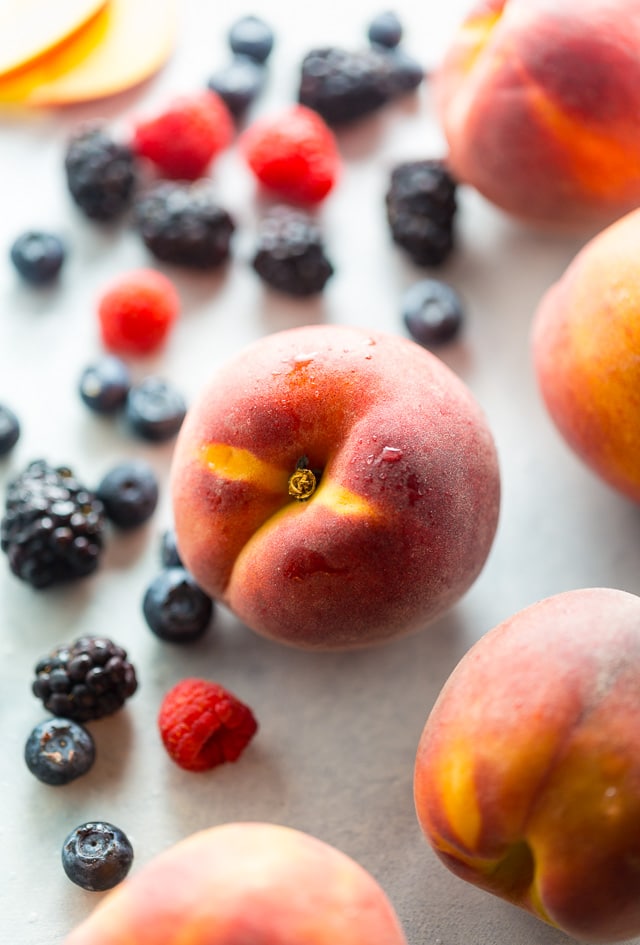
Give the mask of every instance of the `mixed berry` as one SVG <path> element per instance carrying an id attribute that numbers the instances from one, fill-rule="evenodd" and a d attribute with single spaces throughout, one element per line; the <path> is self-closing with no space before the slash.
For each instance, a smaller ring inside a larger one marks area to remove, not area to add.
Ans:
<path id="1" fill-rule="evenodd" d="M 165 108 L 134 123 L 128 139 L 117 137 L 104 119 L 81 122 L 68 138 L 63 161 L 64 180 L 72 203 L 88 220 L 101 225 L 127 220 L 155 262 L 195 271 L 216 270 L 231 258 L 237 221 L 221 200 L 211 169 L 219 154 L 234 147 L 270 201 L 256 225 L 249 265 L 264 285 L 300 300 L 322 293 L 335 268 L 326 251 L 318 209 L 340 181 L 342 162 L 339 129 L 374 113 L 422 84 L 424 68 L 405 50 L 403 25 L 395 13 L 387 10 L 369 21 L 366 46 L 356 50 L 328 46 L 312 49 L 303 57 L 291 102 L 280 114 L 251 122 L 236 142 L 236 133 L 264 89 L 276 35 L 268 23 L 252 14 L 235 20 L 227 33 L 230 60 L 211 73 L 204 88 L 170 101 Z M 0 540 L 12 573 L 37 589 L 94 573 L 104 550 L 108 522 L 122 530 L 148 522 L 159 504 L 159 482 L 151 465 L 129 458 L 107 472 L 94 490 L 82 484 L 69 468 L 35 460 L 8 484 Z M 152 374 L 138 379 L 128 361 L 159 352 L 180 314 L 180 300 L 172 281 L 160 271 L 147 269 L 123 275 L 99 297 L 96 310 L 103 353 L 86 366 L 77 381 L 81 401 L 96 415 L 122 415 L 130 432 L 148 443 L 166 442 L 177 435 L 186 414 L 186 402 L 172 381 Z M 95 761 L 95 741 L 83 724 L 117 712 L 137 690 L 139 678 L 124 649 L 106 637 L 85 636 L 54 649 L 36 664 L 32 692 L 53 716 L 37 725 L 27 739 L 24 755 L 28 769 L 46 785 L 65 785 L 89 771 Z M 223 686 L 200 679 L 185 679 L 164 696 L 158 718 L 161 739 L 171 759 L 186 770 L 203 771 L 239 757 L 258 730 L 253 712 Z M 457 185 L 440 158 L 404 163 L 393 169 L 384 205 L 392 239 L 419 266 L 439 266 L 452 252 Z M 145 590 L 141 611 L 151 631 L 164 642 L 185 643 L 201 638 L 211 624 L 215 605 L 183 566 L 172 528 L 161 537 L 161 570 Z M 61 860 L 68 878 L 86 890 L 107 890 L 121 881 L 132 867 L 133 851 L 127 836 L 111 823 L 96 821 L 77 826 L 64 841 Z M 402 299 L 402 319 L 411 336 L 422 345 L 436 345 L 455 337 L 464 316 L 454 289 L 432 279 L 412 285 Z M 55 282 L 67 257 L 67 244 L 55 233 L 35 229 L 21 234 L 10 247 L 10 260 L 23 281 L 39 287 Z M 10 407 L 0 404 L 0 458 L 10 453 L 20 437 L 20 423 Z"/>

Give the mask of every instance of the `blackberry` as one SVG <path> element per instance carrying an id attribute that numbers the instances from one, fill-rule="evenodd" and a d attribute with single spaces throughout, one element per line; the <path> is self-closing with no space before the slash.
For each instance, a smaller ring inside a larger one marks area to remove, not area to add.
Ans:
<path id="1" fill-rule="evenodd" d="M 136 224 L 144 243 L 152 254 L 161 261 L 197 269 L 210 269 L 218 266 L 229 257 L 231 238 L 235 229 L 235 223 L 230 214 L 218 203 L 210 183 L 204 179 L 193 183 L 171 182 L 162 181 L 151 188 L 136 201 L 134 212 Z"/>
<path id="2" fill-rule="evenodd" d="M 106 515 L 119 528 L 126 529 L 138 527 L 147 521 L 155 511 L 159 496 L 158 482 L 153 469 L 148 463 L 140 459 L 123 462 L 108 471 L 102 479 L 97 488 L 97 495 L 103 503 Z"/>
<path id="3" fill-rule="evenodd" d="M 298 93 L 298 102 L 317 111 L 329 125 L 343 125 L 375 112 L 389 101 L 393 94 L 391 58 L 373 47 L 360 51 L 350 51 L 335 47 L 323 47 L 311 50 L 303 57 Z"/>
<path id="4" fill-rule="evenodd" d="M 62 864 L 67 877 L 78 886 L 90 891 L 103 891 L 113 888 L 127 876 L 133 861 L 133 849 L 129 840 L 121 829 L 109 823 L 103 822 L 87 822 L 75 828 L 65 839 L 62 849 Z"/>
<path id="5" fill-rule="evenodd" d="M 406 251 L 415 264 L 421 266 L 437 266 L 444 262 L 450 254 L 454 245 L 454 221 L 457 208 L 456 192 L 457 183 L 448 170 L 444 161 L 437 159 L 427 159 L 401 163 L 392 170 L 389 187 L 385 196 L 387 219 L 394 242 Z"/>
<path id="6" fill-rule="evenodd" d="M 195 641 L 204 635 L 210 623 L 213 611 L 213 601 L 197 584 L 192 576 L 183 567 L 171 567 L 163 570 L 151 581 L 143 597 L 143 613 L 148 626 L 156 636 L 168 642 L 185 643 Z"/>
<path id="7" fill-rule="evenodd" d="M 66 254 L 66 246 L 60 237 L 53 233 L 37 230 L 30 230 L 23 233 L 15 239 L 10 248 L 10 258 L 15 268 L 24 281 L 32 285 L 39 286 L 47 285 L 55 280 L 61 270 Z"/>
<path id="8" fill-rule="evenodd" d="M 233 53 L 246 56 L 258 63 L 265 63 L 272 51 L 274 43 L 274 34 L 270 26 L 262 19 L 252 15 L 242 17 L 234 22 L 228 31 L 228 42 Z"/>
<path id="9" fill-rule="evenodd" d="M 122 214 L 131 204 L 138 176 L 136 158 L 131 148 L 114 140 L 102 121 L 88 121 L 83 123 L 73 132 L 68 141 L 64 161 L 68 189 L 77 206 L 92 220 L 103 222 L 111 221 Z"/>
<path id="10" fill-rule="evenodd" d="M 445 343 L 453 339 L 459 332 L 464 319 L 462 302 L 457 292 L 450 285 L 435 279 L 425 279 L 414 284 L 405 292 L 402 302 L 402 316 L 407 329 L 414 340 L 427 347 Z"/>
<path id="11" fill-rule="evenodd" d="M 178 433 L 186 413 L 186 404 L 182 395 L 171 383 L 159 377 L 149 376 L 131 388 L 128 395 L 125 410 L 125 418 L 132 431 L 138 436 L 148 441 L 161 442 L 172 438 Z"/>
<path id="12" fill-rule="evenodd" d="M 235 119 L 241 119 L 249 107 L 262 90 L 265 80 L 265 67 L 246 56 L 235 56 L 230 63 L 212 74 L 207 84 L 209 89 L 215 92 L 220 96 Z"/>
<path id="13" fill-rule="evenodd" d="M 20 423 L 16 415 L 10 408 L 3 404 L 0 404 L 0 457 L 6 456 L 13 448 L 20 437 L 21 431 Z"/>
<path id="14" fill-rule="evenodd" d="M 89 771 L 95 761 L 95 746 L 92 736 L 82 725 L 67 718 L 55 718 L 45 720 L 33 729 L 25 745 L 24 755 L 26 764 L 30 772 L 42 782 L 51 785 L 63 785 L 69 783 Z"/>
<path id="15" fill-rule="evenodd" d="M 35 670 L 36 677 L 32 686 L 33 694 L 43 702 L 45 708 L 55 715 L 81 722 L 98 719 L 116 712 L 137 689 L 137 680 L 134 667 L 127 659 L 126 651 L 107 638 L 101 637 L 83 636 L 70 644 L 56 647 L 50 654 L 38 661 Z"/>
<path id="16" fill-rule="evenodd" d="M 0 524 L 0 547 L 8 556 L 10 568 L 14 574 L 36 588 L 43 588 L 53 584 L 89 575 L 97 568 L 104 543 L 105 519 L 103 505 L 93 493 L 77 480 L 70 469 L 62 466 L 55 468 L 42 459 L 30 463 L 22 473 L 10 482 L 7 488 L 5 513 Z"/>
<path id="17" fill-rule="evenodd" d="M 311 216 L 300 210 L 295 210 L 285 206 L 276 206 L 266 214 L 260 225 L 257 247 L 252 260 L 253 268 L 263 281 L 272 287 L 291 296 L 303 297 L 320 293 L 335 270 L 325 254 L 320 228 Z"/>

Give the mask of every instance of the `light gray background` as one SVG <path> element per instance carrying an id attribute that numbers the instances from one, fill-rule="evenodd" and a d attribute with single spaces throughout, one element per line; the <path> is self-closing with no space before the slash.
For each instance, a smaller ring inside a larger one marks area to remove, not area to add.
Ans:
<path id="1" fill-rule="evenodd" d="M 177 52 L 165 70 L 142 88 L 102 103 L 43 113 L 3 113 L 0 120 L 0 245 L 0 400 L 12 405 L 23 421 L 23 436 L 10 458 L 0 463 L 0 487 L 35 457 L 69 465 L 90 485 L 126 456 L 143 456 L 154 465 L 164 490 L 154 521 L 132 536 L 113 535 L 100 573 L 73 587 L 37 593 L 14 578 L 0 559 L 0 716 L 4 748 L 0 754 L 0 928 L 11 945 L 55 945 L 101 898 L 71 885 L 60 866 L 60 847 L 68 831 L 88 818 L 112 820 L 128 833 L 136 850 L 134 870 L 192 830 L 235 819 L 263 819 L 305 829 L 353 856 L 381 882 L 398 911 L 411 945 L 546 945 L 568 941 L 565 936 L 449 874 L 431 853 L 418 828 L 412 801 L 413 760 L 420 733 L 440 686 L 467 648 L 498 621 L 542 597 L 573 587 L 604 585 L 640 592 L 640 516 L 636 508 L 601 484 L 567 451 L 542 408 L 532 374 L 528 342 L 530 319 L 540 298 L 589 235 L 566 236 L 538 233 L 507 218 L 465 187 L 460 191 L 457 252 L 437 275 L 453 283 L 465 300 L 468 321 L 459 341 L 439 351 L 444 360 L 467 382 L 486 411 L 500 451 L 504 498 L 497 538 L 484 572 L 467 595 L 444 619 L 414 637 L 358 654 L 318 655 L 290 650 L 258 638 L 221 609 L 206 640 L 188 649 L 162 645 L 144 625 L 140 605 L 145 588 L 159 568 L 159 535 L 172 519 L 165 488 L 172 445 L 148 446 L 132 439 L 119 424 L 90 415 L 75 391 L 80 370 L 99 352 L 95 311 L 97 297 L 111 277 L 152 261 L 127 223 L 102 229 L 83 220 L 65 193 L 61 162 L 67 131 L 83 117 L 105 116 L 125 135 L 132 117 L 161 108 L 171 95 L 199 88 L 228 55 L 223 34 L 236 15 L 250 11 L 266 16 L 277 32 L 268 88 L 252 115 L 276 110 L 294 98 L 298 64 L 305 50 L 319 43 L 359 45 L 376 4 L 359 0 L 336 4 L 257 0 L 248 7 L 191 0 L 182 5 Z M 416 95 L 339 136 L 344 162 L 342 178 L 321 213 L 336 272 L 321 301 L 300 304 L 264 291 L 248 264 L 258 210 L 251 177 L 233 148 L 220 159 L 213 171 L 221 200 L 239 218 L 234 261 L 221 275 L 192 277 L 167 268 L 183 299 L 183 316 L 165 353 L 133 365 L 137 377 L 156 371 L 174 380 L 191 400 L 217 365 L 247 342 L 268 332 L 309 322 L 340 322 L 404 333 L 398 310 L 401 291 L 422 275 L 391 246 L 382 202 L 390 168 L 397 160 L 438 155 L 444 150 L 427 85 Z M 50 648 L 83 633 L 106 634 L 126 646 L 139 672 L 140 688 L 126 710 L 92 725 L 99 757 L 91 774 L 64 788 L 46 787 L 29 775 L 21 757 L 27 734 L 46 714 L 30 692 L 33 666 Z M 160 744 L 154 721 L 162 695 L 177 680 L 196 673 L 221 682 L 254 707 L 260 731 L 240 761 L 201 776 L 183 772 L 170 762 Z M 20 284 L 6 257 L 10 241 L 26 227 L 51 228 L 66 236 L 71 252 L 58 287 L 38 292 Z M 394 5 L 406 25 L 406 47 L 432 68 L 469 3 L 427 4 L 400 0 Z"/>

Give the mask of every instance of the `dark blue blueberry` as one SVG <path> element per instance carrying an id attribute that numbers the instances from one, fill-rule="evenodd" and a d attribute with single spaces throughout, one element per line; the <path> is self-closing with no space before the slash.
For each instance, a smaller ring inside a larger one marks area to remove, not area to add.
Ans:
<path id="1" fill-rule="evenodd" d="M 96 491 L 97 496 L 103 504 L 106 515 L 117 526 L 124 529 L 140 526 L 151 517 L 157 506 L 159 495 L 158 482 L 154 471 L 149 464 L 141 460 L 134 460 L 121 463 L 110 470 L 102 479 Z"/>
<path id="2" fill-rule="evenodd" d="M 27 766 L 32 774 L 41 781 L 50 785 L 65 785 L 89 771 L 95 761 L 95 748 L 93 738 L 83 726 L 72 720 L 65 718 L 53 718 L 46 720 L 35 727 L 26 742 L 24 755 Z"/>
<path id="3" fill-rule="evenodd" d="M 131 384 L 131 375 L 128 367 L 120 358 L 110 355 L 106 355 L 85 368 L 81 375 L 79 383 L 79 392 L 84 403 L 95 412 L 102 414 L 113 414 L 124 406 Z"/>
<path id="4" fill-rule="evenodd" d="M 32 230 L 24 233 L 17 238 L 13 243 L 10 250 L 10 257 L 16 269 L 22 278 L 30 284 L 40 286 L 52 282 L 58 274 L 65 259 L 66 251 L 63 241 L 56 235 L 48 232 Z"/>
<path id="5" fill-rule="evenodd" d="M 400 48 L 389 50 L 386 54 L 391 67 L 389 79 L 389 87 L 391 97 L 399 96 L 414 90 L 423 82 L 425 71 L 421 63 Z"/>
<path id="6" fill-rule="evenodd" d="M 259 63 L 266 62 L 274 46 L 274 34 L 270 26 L 263 20 L 255 16 L 246 16 L 237 20 L 231 27 L 228 34 L 228 40 L 231 50 L 237 55 L 244 55 Z"/>
<path id="7" fill-rule="evenodd" d="M 459 296 L 453 288 L 445 283 L 434 279 L 425 279 L 414 284 L 405 292 L 402 302 L 402 318 L 412 338 L 419 343 L 427 347 L 442 344 L 451 340 L 458 334 L 464 319 L 463 307 Z"/>
<path id="8" fill-rule="evenodd" d="M 18 441 L 21 432 L 19 422 L 14 412 L 4 405 L 0 403 L 0 457 L 7 455 Z"/>
<path id="9" fill-rule="evenodd" d="M 89 822 L 76 827 L 65 839 L 62 849 L 62 864 L 67 877 L 77 885 L 89 891 L 101 891 L 113 888 L 127 876 L 133 861 L 133 850 L 130 842 L 122 830 L 108 822 Z"/>
<path id="10" fill-rule="evenodd" d="M 208 628 L 213 612 L 213 602 L 197 584 L 191 575 L 184 568 L 172 567 L 161 571 L 148 587 L 143 599 L 143 613 L 150 628 L 158 637 L 169 642 L 182 643 L 192 642 L 202 636 Z"/>
<path id="11" fill-rule="evenodd" d="M 169 382 L 157 377 L 150 376 L 131 388 L 127 398 L 125 412 L 127 420 L 134 433 L 144 439 L 157 442 L 167 440 L 175 436 L 180 429 L 186 413 L 186 405 L 183 397 Z"/>
<path id="12" fill-rule="evenodd" d="M 162 565 L 166 568 L 183 567 L 179 552 L 177 546 L 175 530 L 173 528 L 165 530 L 161 537 L 160 557 Z"/>
<path id="13" fill-rule="evenodd" d="M 403 35 L 403 30 L 402 25 L 396 13 L 392 11 L 384 11 L 373 18 L 370 23 L 368 29 L 368 36 L 370 43 L 383 46 L 389 49 L 397 47 Z"/>
<path id="14" fill-rule="evenodd" d="M 222 98 L 232 115 L 237 119 L 241 118 L 261 91 L 265 80 L 265 68 L 261 64 L 246 56 L 236 56 L 230 63 L 220 69 L 211 76 L 208 82 L 208 87 Z"/>

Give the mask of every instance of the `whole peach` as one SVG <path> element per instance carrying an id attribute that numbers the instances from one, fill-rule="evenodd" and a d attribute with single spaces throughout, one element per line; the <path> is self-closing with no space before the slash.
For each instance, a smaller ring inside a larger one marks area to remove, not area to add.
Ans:
<path id="1" fill-rule="evenodd" d="M 560 278 L 541 299 L 534 317 L 532 332 L 532 352 L 538 384 L 550 416 L 569 445 L 593 471 L 612 486 L 635 501 L 640 501 L 640 268 L 637 263 L 640 252 L 640 210 L 627 215 L 590 240 L 577 255 Z"/>
<path id="2" fill-rule="evenodd" d="M 637 117 L 640 112 L 640 2 L 633 0 L 478 0 L 459 28 L 434 76 L 435 105 L 448 143 L 450 169 L 459 180 L 472 185 L 497 206 L 526 220 L 548 224 L 605 225 L 640 204 L 640 140 Z"/>
<path id="3" fill-rule="evenodd" d="M 333 325 L 316 325 L 288 330 L 260 338 L 221 368 L 192 405 L 176 443 L 172 472 L 173 504 L 177 542 L 182 560 L 204 590 L 223 602 L 251 628 L 271 638 L 303 647 L 348 648 L 385 640 L 425 625 L 455 602 L 477 577 L 489 552 L 498 520 L 499 476 L 494 442 L 483 413 L 464 383 L 438 359 L 415 343 L 395 335 Z"/>
<path id="4" fill-rule="evenodd" d="M 455 874 L 523 908 L 570 935 L 586 941 L 618 940 L 640 934 L 640 597 L 615 589 L 591 588 L 563 592 L 524 609 L 486 634 L 466 653 L 445 684 L 427 720 L 418 747 L 415 768 L 415 801 L 419 823 L 438 856 Z"/>
<path id="5" fill-rule="evenodd" d="M 105 897 L 90 916 L 67 937 L 65 945 L 222 945 L 382 945 L 408 945 L 393 907 L 381 887 L 366 870 L 341 851 L 304 832 L 273 824 L 247 822 L 221 825 L 198 832 L 156 857 Z"/>

